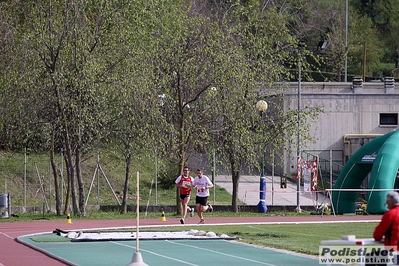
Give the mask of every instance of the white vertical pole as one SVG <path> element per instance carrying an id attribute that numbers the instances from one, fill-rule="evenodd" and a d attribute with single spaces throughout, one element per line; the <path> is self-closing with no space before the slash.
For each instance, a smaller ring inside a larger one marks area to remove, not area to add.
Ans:
<path id="1" fill-rule="evenodd" d="M 136 252 L 139 252 L 139 172 L 137 172 L 136 185 Z"/>
<path id="2" fill-rule="evenodd" d="M 136 251 L 133 255 L 131 262 L 132 263 L 127 264 L 127 266 L 148 266 L 148 265 L 144 263 L 140 252 L 139 251 L 139 172 L 137 172 L 136 185 Z"/>

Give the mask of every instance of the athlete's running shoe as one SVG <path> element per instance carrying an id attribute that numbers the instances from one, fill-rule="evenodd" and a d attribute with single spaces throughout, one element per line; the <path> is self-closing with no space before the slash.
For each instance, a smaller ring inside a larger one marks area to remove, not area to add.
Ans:
<path id="1" fill-rule="evenodd" d="M 181 220 L 180 218 L 180 223 L 183 224 L 185 223 L 183 217 Z"/>
<path id="2" fill-rule="evenodd" d="M 207 203 L 208 209 L 206 209 L 210 212 L 214 211 L 213 210 L 213 207 L 212 206 L 209 202 Z"/>
<path id="3" fill-rule="evenodd" d="M 188 213 L 190 213 L 190 217 L 193 217 L 194 215 L 194 208 L 191 208 L 190 212 Z"/>
<path id="4" fill-rule="evenodd" d="M 197 224 L 204 224 L 204 222 L 205 224 L 204 219 L 200 219 L 200 222 Z"/>

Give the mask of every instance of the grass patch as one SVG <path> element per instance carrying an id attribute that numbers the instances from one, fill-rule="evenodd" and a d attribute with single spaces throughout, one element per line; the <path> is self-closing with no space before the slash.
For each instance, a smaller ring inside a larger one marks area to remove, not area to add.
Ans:
<path id="1" fill-rule="evenodd" d="M 187 231 L 194 229 L 215 232 L 217 235 L 226 234 L 231 237 L 235 237 L 238 241 L 249 244 L 286 250 L 311 255 L 318 255 L 319 249 L 320 241 L 325 240 L 336 240 L 341 239 L 343 235 L 354 235 L 358 238 L 371 238 L 374 230 L 378 223 L 360 222 L 332 222 L 319 224 L 315 223 L 305 224 L 268 224 L 238 225 L 205 225 L 198 227 L 194 225 L 190 226 L 152 227 L 147 227 L 140 230 L 142 232 L 162 232 Z M 119 228 L 114 232 L 131 232 L 133 228 L 127 228 L 123 229 Z M 113 232 L 108 229 L 107 231 L 89 230 L 86 232 Z"/>
<path id="2" fill-rule="evenodd" d="M 71 239 L 63 237 L 43 237 L 37 236 L 39 237 L 31 237 L 30 239 L 35 242 L 71 242 Z"/>
<path id="3" fill-rule="evenodd" d="M 285 234 L 275 233 L 256 233 L 256 235 L 254 236 L 259 237 L 268 237 L 281 238 L 285 238 L 289 236 Z"/>
<path id="4" fill-rule="evenodd" d="M 355 235 L 359 238 L 372 238 L 372 235 L 377 223 L 324 223 L 322 224 L 305 224 L 263 225 L 230 226 L 214 226 L 207 229 L 220 233 L 224 233 L 231 236 L 238 237 L 243 242 L 263 246 L 289 250 L 291 251 L 313 255 L 318 255 L 319 246 L 321 240 L 341 239 L 342 235 Z"/>
<path id="5" fill-rule="evenodd" d="M 238 220 L 241 217 L 263 217 L 286 216 L 307 216 L 311 213 L 304 211 L 300 213 L 287 211 L 275 212 L 260 213 L 256 212 L 241 212 L 237 213 L 233 212 L 222 212 L 215 211 L 206 214 L 206 217 L 237 217 Z M 66 220 L 66 216 L 58 216 L 53 212 L 30 212 L 28 213 L 13 213 L 9 218 L 5 219 L 0 219 L 0 224 L 3 222 L 26 222 L 38 220 Z M 136 219 L 136 215 L 135 212 L 129 212 L 125 214 L 120 214 L 119 211 L 88 211 L 86 216 L 76 216 L 71 213 L 71 220 L 106 220 L 115 219 L 115 220 L 122 219 Z M 161 218 L 161 212 L 140 212 L 139 216 L 140 220 L 145 219 Z M 166 219 L 173 218 L 177 218 L 182 217 L 175 212 L 166 212 L 165 215 Z"/>
<path id="6" fill-rule="evenodd" d="M 214 225 L 210 226 L 206 225 L 200 227 L 201 230 L 212 231 L 218 235 L 222 234 L 226 234 L 232 237 L 235 237 L 241 242 L 267 247 L 287 250 L 310 255 L 318 255 L 319 249 L 320 241 L 327 240 L 341 239 L 342 235 L 356 235 L 357 238 L 371 238 L 377 223 L 355 223 L 351 222 L 345 223 L 333 223 L 313 224 L 286 224 L 282 225 L 276 224 L 270 224 L 264 225 L 260 224 L 252 225 Z M 196 227 L 190 228 L 186 226 L 182 227 L 145 228 L 145 231 L 187 231 L 191 229 L 200 229 Z"/>

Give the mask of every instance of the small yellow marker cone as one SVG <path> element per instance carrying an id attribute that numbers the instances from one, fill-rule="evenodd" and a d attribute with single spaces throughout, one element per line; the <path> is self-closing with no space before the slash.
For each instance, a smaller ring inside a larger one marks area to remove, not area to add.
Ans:
<path id="1" fill-rule="evenodd" d="M 68 212 L 67 217 L 66 223 L 68 224 L 72 224 L 71 217 L 70 219 L 70 215 Z"/>
<path id="2" fill-rule="evenodd" d="M 162 221 L 166 221 L 166 219 L 164 211 L 162 211 L 161 220 Z"/>

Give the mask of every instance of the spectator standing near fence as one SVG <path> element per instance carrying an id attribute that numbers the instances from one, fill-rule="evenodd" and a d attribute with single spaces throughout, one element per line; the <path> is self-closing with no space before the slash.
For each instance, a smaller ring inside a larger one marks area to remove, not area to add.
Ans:
<path id="1" fill-rule="evenodd" d="M 388 211 L 384 213 L 380 222 L 375 229 L 373 236 L 376 241 L 384 240 L 384 246 L 394 246 L 397 248 L 399 245 L 399 195 L 396 191 L 392 191 L 387 194 L 386 199 L 386 204 Z M 385 264 L 365 264 L 368 265 L 387 265 Z"/>
<path id="2" fill-rule="evenodd" d="M 189 175 L 189 168 L 185 166 L 183 169 L 183 174 L 178 177 L 175 181 L 175 185 L 179 188 L 179 195 L 182 209 L 181 210 L 182 218 L 180 219 L 180 223 L 183 224 L 185 223 L 185 218 L 188 210 L 189 213 L 190 211 L 190 217 L 193 217 L 194 212 L 194 208 L 190 208 L 188 205 L 190 199 L 191 193 L 193 186 L 193 182 L 194 178 Z"/>
<path id="3" fill-rule="evenodd" d="M 197 190 L 196 197 L 196 210 L 200 220 L 199 224 L 204 224 L 203 212 L 207 211 L 212 212 L 213 209 L 210 203 L 208 202 L 208 198 L 210 194 L 208 190 L 214 186 L 208 177 L 204 175 L 201 169 L 197 169 L 197 175 L 193 183 Z"/>
<path id="4" fill-rule="evenodd" d="M 399 242 L 399 195 L 396 191 L 392 191 L 387 194 L 386 199 L 386 203 L 388 210 L 382 217 L 381 221 L 375 229 L 373 236 L 376 241 L 381 241 L 384 237 L 384 244 L 387 246 L 398 246 Z"/>

